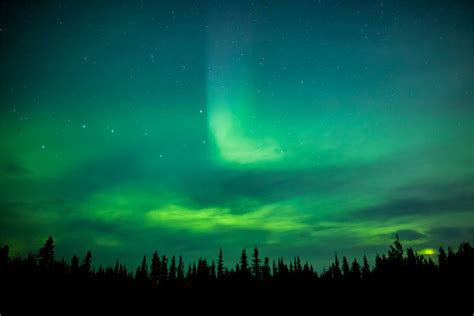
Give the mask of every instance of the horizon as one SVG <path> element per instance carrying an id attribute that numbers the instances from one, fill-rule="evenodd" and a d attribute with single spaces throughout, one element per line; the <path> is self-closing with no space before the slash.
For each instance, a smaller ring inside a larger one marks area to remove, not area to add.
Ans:
<path id="1" fill-rule="evenodd" d="M 220 255 L 222 253 L 223 267 L 230 272 L 235 272 L 236 265 L 241 265 L 240 261 L 244 250 L 249 258 L 253 255 L 255 248 L 258 248 L 259 257 L 262 262 L 267 258 L 269 259 L 270 266 L 282 259 L 285 265 L 292 263 L 298 258 L 302 265 L 308 264 L 315 273 L 320 274 L 328 271 L 334 263 L 336 256 L 341 263 L 344 257 L 350 263 L 356 261 L 361 265 L 366 258 L 371 269 L 375 267 L 376 256 L 386 256 L 385 252 L 389 251 L 391 245 L 387 245 L 385 251 L 380 253 L 378 252 L 372 257 L 362 254 L 361 257 L 349 257 L 341 253 L 334 252 L 332 258 L 327 258 L 328 265 L 318 266 L 296 254 L 292 257 L 282 257 L 284 256 L 269 257 L 256 245 L 254 247 L 248 248 L 243 248 L 235 259 L 229 263 L 225 250 L 220 247 L 216 256 L 208 258 L 201 256 L 191 260 L 187 260 L 181 254 L 173 252 L 172 254 L 162 253 L 156 249 L 144 254 L 136 264 L 127 264 L 129 260 L 117 257 L 114 262 L 104 263 L 99 263 L 95 262 L 94 253 L 89 250 L 83 250 L 83 255 L 80 253 L 75 253 L 69 258 L 62 256 L 55 256 L 54 260 L 58 263 L 70 264 L 74 256 L 82 263 L 84 259 L 90 253 L 90 259 L 91 273 L 97 272 L 101 267 L 102 269 L 113 268 L 117 263 L 122 266 L 133 276 L 136 268 L 141 266 L 145 258 L 147 265 L 150 265 L 152 256 L 156 253 L 160 259 L 164 255 L 170 265 L 172 257 L 175 257 L 176 263 L 180 257 L 186 270 L 203 259 L 210 267 L 211 263 L 217 264 Z M 438 264 L 440 249 L 445 251 L 450 249 L 455 252 L 466 242 L 462 242 L 454 247 L 449 246 L 445 247 L 441 246 L 436 249 L 432 248 L 426 248 L 418 251 L 404 244 L 397 234 L 392 243 L 397 242 L 401 242 L 403 254 L 405 257 L 408 249 L 413 250 L 415 255 L 428 262 L 432 260 L 433 263 Z M 22 260 L 28 260 L 29 256 L 33 256 L 36 260 L 40 253 L 40 249 L 44 247 L 49 238 L 52 238 L 53 243 L 53 256 L 56 251 L 58 246 L 53 236 L 49 236 L 36 251 L 29 251 L 27 254 L 22 252 L 12 253 L 9 244 L 0 245 L 0 247 L 7 247 L 10 260 L 18 257 Z"/>
<path id="2" fill-rule="evenodd" d="M 196 261 L 199 257 L 216 259 L 221 246 L 228 264 L 237 262 L 243 248 L 250 252 L 256 244 L 263 255 L 273 259 L 299 256 L 320 271 L 331 263 L 335 252 L 352 260 L 365 254 L 371 262 L 376 253 L 384 253 L 397 233 L 404 245 L 435 259 L 439 247 L 455 247 L 462 242 L 474 243 L 474 7 L 473 1 L 418 1 L 411 3 L 384 1 L 360 4 L 353 1 L 220 1 L 136 2 L 123 0 L 114 5 L 93 1 L 85 3 L 50 1 L 41 3 L 9 0 L 0 3 L 0 242 L 10 245 L 12 253 L 35 253 L 50 234 L 55 239 L 57 256 L 69 261 L 73 254 L 83 257 L 82 251 L 92 250 L 94 266 L 113 265 L 118 257 L 131 270 L 154 251 L 171 256 L 181 254 L 186 262 Z"/>

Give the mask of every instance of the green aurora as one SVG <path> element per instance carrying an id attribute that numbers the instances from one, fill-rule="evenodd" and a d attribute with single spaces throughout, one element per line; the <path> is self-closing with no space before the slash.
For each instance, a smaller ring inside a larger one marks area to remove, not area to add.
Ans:
<path id="1" fill-rule="evenodd" d="M 474 242 L 474 22 L 472 1 L 397 1 L 367 2 L 322 0 L 318 1 L 115 1 L 2 1 L 0 33 L 0 241 L 10 245 L 13 253 L 35 251 L 49 234 L 55 238 L 59 257 L 92 251 L 95 264 L 113 264 L 118 257 L 132 268 L 155 249 L 169 255 L 182 253 L 186 262 L 200 257 L 215 258 L 221 245 L 228 265 L 236 262 L 241 249 L 258 245 L 263 256 L 292 258 L 296 254 L 322 270 L 337 252 L 354 258 L 384 251 L 397 232 L 405 243 L 430 256 L 438 246 L 456 246 L 460 241 Z"/>

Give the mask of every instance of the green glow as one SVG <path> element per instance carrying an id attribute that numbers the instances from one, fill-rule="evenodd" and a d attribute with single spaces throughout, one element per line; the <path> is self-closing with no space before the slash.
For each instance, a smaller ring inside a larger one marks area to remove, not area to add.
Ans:
<path id="1" fill-rule="evenodd" d="M 260 162 L 277 160 L 283 158 L 283 153 L 276 141 L 272 139 L 264 139 L 256 140 L 246 137 L 244 133 L 234 124 L 233 119 L 239 118 L 233 118 L 231 113 L 222 110 L 210 116 L 209 120 L 210 132 L 214 139 L 221 158 L 227 161 L 242 164 L 247 164 Z"/>
<path id="2" fill-rule="evenodd" d="M 121 243 L 118 239 L 108 236 L 104 236 L 106 237 L 97 237 L 95 241 L 97 245 L 104 247 L 118 247 L 122 244 Z"/>
<path id="3" fill-rule="evenodd" d="M 417 252 L 421 255 L 423 255 L 432 256 L 434 255 L 438 252 L 435 249 L 431 248 L 427 248 L 423 249 Z"/>
<path id="4" fill-rule="evenodd" d="M 321 268 L 337 252 L 350 257 L 384 252 L 397 232 L 406 246 L 425 251 L 474 241 L 474 122 L 473 5 L 447 1 L 426 6 L 385 0 L 383 18 L 373 4 L 304 1 L 297 6 L 289 2 L 222 2 L 209 5 L 146 1 L 107 9 L 103 5 L 57 7 L 50 2 L 5 8 L 6 19 L 0 33 L 0 194 L 0 239 L 22 253 L 36 250 L 48 235 L 54 235 L 60 257 L 91 249 L 96 263 L 114 263 L 117 257 L 126 257 L 130 266 L 135 266 L 144 254 L 156 249 L 163 253 L 181 253 L 188 261 L 200 257 L 214 258 L 221 245 L 229 263 L 237 259 L 242 248 L 258 245 L 264 255 L 291 257 L 298 254 Z M 126 14 L 127 23 L 115 23 L 121 19 Z"/>
<path id="5" fill-rule="evenodd" d="M 224 229 L 234 229 L 236 228 L 254 230 L 262 230 L 272 232 L 281 232 L 298 230 L 306 227 L 307 225 L 286 217 L 291 214 L 282 214 L 281 208 L 278 213 L 274 211 L 279 207 L 278 206 L 266 205 L 257 210 L 241 214 L 232 214 L 229 209 L 212 208 L 195 210 L 175 205 L 170 205 L 162 209 L 149 211 L 145 215 L 147 223 L 161 225 L 173 228 L 184 228 L 193 231 L 201 232 L 218 231 Z"/>
<path id="6" fill-rule="evenodd" d="M 252 164 L 277 160 L 283 158 L 283 151 L 270 130 L 256 130 L 255 109 L 258 105 L 254 83 L 254 74 L 251 70 L 252 59 L 242 55 L 236 61 L 236 56 L 249 47 L 224 48 L 214 43 L 223 39 L 223 35 L 239 39 L 239 33 L 230 29 L 215 28 L 209 31 L 208 38 L 209 46 L 207 52 L 209 69 L 207 77 L 207 108 L 209 133 L 213 140 L 220 159 L 230 163 L 243 164 Z"/>

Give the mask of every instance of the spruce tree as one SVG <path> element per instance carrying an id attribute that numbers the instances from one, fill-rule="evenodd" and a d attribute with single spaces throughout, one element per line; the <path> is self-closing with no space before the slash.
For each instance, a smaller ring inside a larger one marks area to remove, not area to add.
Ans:
<path id="1" fill-rule="evenodd" d="M 91 251 L 88 251 L 84 259 L 83 260 L 81 268 L 82 273 L 87 274 L 89 273 L 91 268 L 91 264 L 92 256 Z"/>
<path id="2" fill-rule="evenodd" d="M 161 272 L 161 263 L 160 258 L 156 250 L 152 255 L 152 257 L 150 269 L 150 277 L 151 281 L 155 284 L 157 284 L 160 278 Z"/>
<path id="3" fill-rule="evenodd" d="M 252 261 L 252 269 L 253 275 L 256 281 L 259 281 L 261 277 L 261 268 L 260 263 L 261 261 L 259 257 L 259 252 L 257 247 L 256 245 L 253 252 Z"/>
<path id="4" fill-rule="evenodd" d="M 173 255 L 169 271 L 169 281 L 171 285 L 175 285 L 174 284 L 176 280 L 176 262 L 175 255 Z"/>
<path id="5" fill-rule="evenodd" d="M 223 279 L 224 273 L 223 260 L 223 256 L 222 247 L 220 247 L 218 260 L 217 271 L 217 278 L 219 279 Z"/>
<path id="6" fill-rule="evenodd" d="M 42 267 L 47 268 L 51 268 L 54 262 L 54 249 L 55 247 L 53 238 L 50 235 L 47 240 L 45 242 L 43 246 L 39 251 L 37 257 L 39 266 Z"/>
<path id="7" fill-rule="evenodd" d="M 361 276 L 361 270 L 360 265 L 357 260 L 357 259 L 354 258 L 354 259 L 351 266 L 351 275 L 353 280 L 359 280 Z"/>
<path id="8" fill-rule="evenodd" d="M 343 276 L 346 278 L 348 278 L 350 273 L 350 270 L 347 258 L 345 257 L 347 256 L 343 256 L 342 269 Z"/>

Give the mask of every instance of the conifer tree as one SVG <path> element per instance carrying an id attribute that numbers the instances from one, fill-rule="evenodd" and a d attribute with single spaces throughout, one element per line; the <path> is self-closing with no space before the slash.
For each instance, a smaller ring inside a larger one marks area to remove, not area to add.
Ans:
<path id="1" fill-rule="evenodd" d="M 219 279 L 223 279 L 224 273 L 223 260 L 223 256 L 222 247 L 220 247 L 218 260 L 217 269 L 217 278 Z"/>
<path id="2" fill-rule="evenodd" d="M 42 247 L 40 249 L 37 256 L 39 266 L 42 267 L 47 268 L 51 268 L 54 262 L 54 249 L 55 247 L 53 237 L 49 236 Z"/>
<path id="3" fill-rule="evenodd" d="M 256 281 L 259 281 L 261 277 L 261 268 L 260 263 L 261 261 L 259 257 L 259 252 L 257 247 L 256 245 L 253 252 L 252 261 L 252 269 L 253 275 Z"/>

